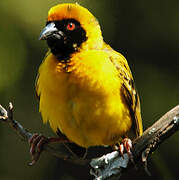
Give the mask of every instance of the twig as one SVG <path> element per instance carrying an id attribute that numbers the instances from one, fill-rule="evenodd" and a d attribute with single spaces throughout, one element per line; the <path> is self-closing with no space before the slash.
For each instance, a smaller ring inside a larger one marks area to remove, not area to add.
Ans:
<path id="1" fill-rule="evenodd" d="M 12 127 L 15 131 L 23 140 L 28 142 L 31 137 L 32 137 L 33 133 L 31 133 L 23 127 L 20 123 L 13 119 L 13 107 L 11 101 L 7 110 L 3 107 L 0 104 L 0 121 L 6 122 L 6 123 Z M 59 150 L 49 145 L 44 145 L 44 149 L 43 150 L 54 156 L 58 158 L 63 159 L 76 164 L 83 165 L 88 164 L 89 162 L 89 160 L 81 159 L 83 158 L 78 158 L 73 156 L 68 152 L 59 151 Z"/>
<path id="2" fill-rule="evenodd" d="M 179 130 L 179 105 L 174 108 L 168 112 L 155 123 L 144 132 L 143 135 L 134 140 L 132 152 L 134 160 L 136 163 L 140 161 L 144 163 L 145 170 L 147 171 L 147 158 L 149 154 L 156 150 L 158 146 L 178 130 Z M 136 166 L 129 160 L 128 155 L 124 154 L 122 158 L 117 151 L 115 151 L 99 158 L 92 159 L 92 160 L 73 157 L 70 153 L 60 151 L 49 145 L 44 145 L 44 150 L 54 156 L 71 162 L 76 164 L 85 165 L 90 164 L 93 169 L 90 174 L 94 175 L 96 180 L 111 179 L 119 179 L 119 177 L 129 169 Z M 28 131 L 18 122 L 13 119 L 13 108 L 12 103 L 9 103 L 8 111 L 0 105 L 0 121 L 6 122 L 8 124 L 27 142 L 32 135 L 33 134 Z"/>

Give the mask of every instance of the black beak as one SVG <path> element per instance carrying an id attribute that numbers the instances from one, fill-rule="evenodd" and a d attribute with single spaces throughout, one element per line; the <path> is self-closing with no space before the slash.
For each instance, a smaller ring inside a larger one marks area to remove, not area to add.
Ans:
<path id="1" fill-rule="evenodd" d="M 55 26 L 55 23 L 52 22 L 50 23 L 44 28 L 40 34 L 39 40 L 46 40 L 51 37 L 55 38 L 56 39 L 61 39 L 62 35 L 63 37 L 63 32 L 58 30 Z"/>

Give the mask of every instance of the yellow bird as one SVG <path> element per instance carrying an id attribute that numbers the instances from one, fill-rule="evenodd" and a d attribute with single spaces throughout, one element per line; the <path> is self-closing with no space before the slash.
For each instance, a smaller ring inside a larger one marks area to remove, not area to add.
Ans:
<path id="1" fill-rule="evenodd" d="M 60 132 L 65 135 L 68 140 L 82 147 L 87 148 L 91 146 L 101 146 L 108 145 L 112 146 L 123 141 L 124 138 L 133 138 L 141 135 L 143 131 L 140 107 L 139 97 L 135 89 L 134 82 L 128 63 L 124 56 L 114 50 L 108 45 L 103 40 L 101 29 L 97 19 L 85 8 L 77 4 L 70 3 L 66 4 L 60 4 L 53 7 L 49 10 L 47 23 L 45 28 L 40 35 L 40 40 L 46 40 L 49 48 L 49 51 L 39 69 L 38 77 L 36 83 L 36 91 L 40 101 L 39 110 L 41 113 L 44 123 L 49 123 L 54 132 Z M 34 151 L 34 145 L 39 141 L 40 137 L 36 135 L 31 139 L 32 151 Z M 39 144 L 43 144 L 41 141 Z"/>

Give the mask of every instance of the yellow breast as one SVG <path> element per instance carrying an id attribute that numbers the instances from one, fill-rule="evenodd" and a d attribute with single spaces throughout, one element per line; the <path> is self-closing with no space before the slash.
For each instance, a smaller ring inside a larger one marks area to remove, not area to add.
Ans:
<path id="1" fill-rule="evenodd" d="M 86 147 L 98 145 L 110 145 L 118 142 L 123 135 L 130 129 L 132 122 L 129 111 L 120 93 L 121 83 L 122 83 L 119 77 L 118 72 L 111 61 L 110 62 L 108 52 L 92 50 L 81 53 L 74 54 L 70 62 L 65 64 L 58 61 L 52 54 L 48 55 L 44 62 L 42 64 L 39 70 L 39 75 L 37 83 L 37 92 L 40 97 L 40 112 L 42 113 L 43 121 L 45 122 L 49 121 L 50 125 L 55 132 L 58 129 L 68 137 L 73 142 L 83 147 Z"/>

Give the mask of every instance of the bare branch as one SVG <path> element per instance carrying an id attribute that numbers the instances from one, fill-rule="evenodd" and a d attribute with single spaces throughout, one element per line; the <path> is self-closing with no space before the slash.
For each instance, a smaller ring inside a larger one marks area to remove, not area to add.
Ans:
<path id="1" fill-rule="evenodd" d="M 144 132 L 143 135 L 134 140 L 132 152 L 134 160 L 136 163 L 140 161 L 144 163 L 147 172 L 147 168 L 146 164 L 148 155 L 155 151 L 159 145 L 177 131 L 179 130 L 179 105 L 174 108 L 168 112 L 155 123 Z M 44 150 L 54 156 L 71 162 L 76 164 L 85 165 L 90 164 L 93 169 L 90 173 L 95 176 L 95 180 L 112 179 L 119 179 L 119 177 L 129 169 L 136 166 L 129 160 L 127 153 L 122 158 L 117 151 L 108 154 L 98 158 L 92 159 L 93 160 L 78 158 L 73 156 L 69 153 L 60 151 L 49 145 L 44 145 Z M 0 121 L 5 122 L 9 125 L 19 134 L 21 138 L 28 142 L 28 141 L 32 134 L 28 131 L 18 122 L 13 119 L 13 108 L 12 103 L 9 103 L 9 106 L 7 110 L 0 105 Z"/>
<path id="2" fill-rule="evenodd" d="M 32 137 L 33 133 L 31 133 L 27 130 L 17 121 L 13 119 L 13 108 L 12 103 L 9 103 L 9 106 L 7 110 L 3 107 L 0 104 L 0 121 L 6 122 L 6 123 L 12 127 L 15 131 L 23 140 L 28 142 L 31 137 Z M 84 159 L 76 157 L 77 156 L 72 156 L 72 154 L 68 152 L 64 151 L 60 151 L 51 146 L 46 144 L 45 146 L 44 144 L 44 148 L 43 150 L 54 156 L 58 158 L 63 159 L 76 164 L 83 165 L 88 164 L 89 162 L 89 160 Z"/>
<path id="3" fill-rule="evenodd" d="M 142 136 L 138 137 L 133 143 L 133 147 L 132 152 L 134 160 L 136 163 L 140 161 L 144 163 L 144 167 L 147 172 L 148 173 L 149 173 L 147 169 L 147 158 L 149 154 L 156 150 L 158 146 L 177 131 L 179 130 L 179 105 L 178 105 L 163 116 L 144 132 Z M 94 175 L 96 180 L 100 180 L 108 178 L 109 179 L 119 179 L 120 176 L 127 170 L 135 166 L 132 162 L 128 160 L 128 155 L 124 156 L 124 158 L 120 157 L 118 152 L 117 151 L 114 155 L 114 152 L 111 153 L 106 155 L 102 157 L 94 159 L 90 163 L 93 168 L 93 171 L 91 171 L 91 174 Z"/>

